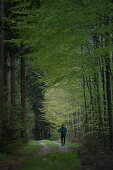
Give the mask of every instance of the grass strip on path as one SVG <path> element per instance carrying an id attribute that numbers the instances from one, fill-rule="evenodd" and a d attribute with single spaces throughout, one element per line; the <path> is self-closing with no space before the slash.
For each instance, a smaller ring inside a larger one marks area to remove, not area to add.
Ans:
<path id="1" fill-rule="evenodd" d="M 27 145 L 25 145 L 22 152 L 20 153 L 24 156 L 25 156 L 34 152 L 40 147 L 40 144 L 37 142 L 39 141 L 34 140 L 30 141 Z"/>
<path id="2" fill-rule="evenodd" d="M 2 153 L 0 153 L 0 162 L 11 161 L 9 160 L 14 160 L 20 157 L 25 156 L 32 153 L 36 151 L 40 146 L 38 142 L 39 141 L 33 140 L 31 141 L 27 144 L 17 153 L 13 153 L 13 155 Z"/>
<path id="3" fill-rule="evenodd" d="M 26 166 L 22 168 L 18 169 L 19 170 L 64 170 L 62 169 L 67 170 L 79 170 L 80 168 L 80 161 L 77 154 L 73 150 L 73 152 L 66 153 L 62 152 L 58 153 L 52 153 L 44 155 L 40 155 L 39 157 L 31 158 L 25 162 Z"/>
<path id="4" fill-rule="evenodd" d="M 67 141 L 66 140 L 65 146 L 74 147 L 78 147 L 82 144 L 78 143 L 76 143 L 72 142 L 74 143 Z M 61 140 L 57 140 L 56 142 L 60 144 L 61 144 Z"/>

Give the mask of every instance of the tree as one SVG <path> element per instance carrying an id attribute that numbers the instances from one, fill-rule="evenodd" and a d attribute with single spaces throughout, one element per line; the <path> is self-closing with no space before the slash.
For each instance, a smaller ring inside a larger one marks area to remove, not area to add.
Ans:
<path id="1" fill-rule="evenodd" d="M 4 84 L 4 23 L 3 19 L 4 15 L 4 0 L 1 0 L 0 5 L 0 24 L 1 22 L 0 26 L 1 24 L 0 29 L 0 102 L 1 100 L 0 105 L 0 152 L 2 148 L 2 134 L 3 136 L 2 131 L 2 122 L 3 108 L 4 100 L 3 96 Z"/>

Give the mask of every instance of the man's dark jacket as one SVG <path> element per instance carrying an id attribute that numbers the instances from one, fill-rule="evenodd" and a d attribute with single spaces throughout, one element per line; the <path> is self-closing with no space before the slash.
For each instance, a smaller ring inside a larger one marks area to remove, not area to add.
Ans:
<path id="1" fill-rule="evenodd" d="M 65 127 L 61 127 L 58 131 L 59 132 L 61 132 L 61 136 L 66 136 L 67 129 Z"/>

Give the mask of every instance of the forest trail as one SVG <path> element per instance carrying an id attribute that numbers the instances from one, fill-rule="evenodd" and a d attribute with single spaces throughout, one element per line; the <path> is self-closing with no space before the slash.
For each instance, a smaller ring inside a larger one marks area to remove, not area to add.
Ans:
<path id="1" fill-rule="evenodd" d="M 36 141 L 37 145 L 37 148 L 31 153 L 30 153 L 25 156 L 23 156 L 16 160 L 8 161 L 0 163 L 0 170 L 53 170 L 62 169 L 63 166 L 65 170 L 71 169 L 70 168 L 72 162 L 73 162 L 71 170 L 73 170 L 76 168 L 74 167 L 78 167 L 79 163 L 79 159 L 77 157 L 77 164 L 75 160 L 75 159 L 77 156 L 75 152 L 74 153 L 75 147 L 74 145 L 70 146 L 69 142 L 66 146 L 61 146 L 60 142 L 47 140 L 42 140 L 40 141 Z M 76 165 L 73 164 L 76 163 Z"/>
<path id="2" fill-rule="evenodd" d="M 107 156 L 93 157 L 89 155 L 85 156 L 81 155 L 79 151 L 80 148 L 77 146 L 75 146 L 67 144 L 66 145 L 62 147 L 60 143 L 55 141 L 54 141 L 43 140 L 38 142 L 41 146 L 37 151 L 30 156 L 29 160 L 28 160 L 23 164 L 22 164 L 20 168 L 13 170 L 63 170 L 61 169 L 70 170 L 113 170 L 113 166 L 112 162 L 113 158 L 111 155 L 111 157 Z"/>
<path id="3" fill-rule="evenodd" d="M 67 142 L 67 145 L 62 147 L 60 143 L 55 141 L 43 140 L 41 141 L 37 141 L 39 146 L 35 151 L 35 152 L 29 154 L 25 157 L 21 159 L 17 162 L 11 165 L 6 164 L 1 168 L 0 166 L 0 170 L 63 170 L 61 169 L 70 170 L 113 170 L 113 165 L 112 163 L 113 157 L 105 157 L 99 158 L 99 159 L 88 155 L 83 158 L 83 155 L 80 154 L 78 146 L 74 146 L 70 144 L 70 146 Z"/>
<path id="4" fill-rule="evenodd" d="M 35 156 L 46 154 L 52 153 L 56 152 L 54 153 L 59 152 L 69 152 L 74 150 L 75 148 L 71 146 L 61 146 L 61 144 L 60 143 L 55 141 L 50 141 L 53 143 L 49 144 L 48 144 L 47 140 L 46 142 L 44 141 L 39 141 L 39 144 L 42 146 L 39 151 L 38 149 L 37 152 L 32 155 Z"/>
<path id="5" fill-rule="evenodd" d="M 78 158 L 77 157 L 77 154 L 75 152 L 75 147 L 73 146 L 60 146 L 62 145 L 58 142 L 54 141 L 42 140 L 43 141 L 38 141 L 38 142 L 40 146 L 36 151 L 28 156 L 26 160 L 22 163 L 17 165 L 17 167 L 12 168 L 15 170 L 62 170 L 63 166 L 65 170 L 77 170 L 74 168 L 78 168 L 76 169 L 79 170 L 80 162 Z M 77 158 L 76 161 L 75 162 L 75 157 L 76 158 Z M 74 164 L 75 163 L 75 166 Z"/>

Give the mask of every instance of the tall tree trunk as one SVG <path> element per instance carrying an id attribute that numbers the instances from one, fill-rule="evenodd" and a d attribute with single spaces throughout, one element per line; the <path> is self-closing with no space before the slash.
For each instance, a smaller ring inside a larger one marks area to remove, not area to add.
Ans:
<path id="1" fill-rule="evenodd" d="M 86 96 L 86 87 L 85 76 L 83 74 L 83 90 L 84 102 L 84 106 L 85 116 L 84 120 L 85 118 L 85 132 L 87 135 L 88 129 L 87 125 L 88 121 L 87 119 L 88 119 L 87 111 L 87 107 Z"/>
<path id="2" fill-rule="evenodd" d="M 11 97 L 10 92 L 11 92 L 11 88 L 10 75 L 10 57 L 9 53 L 5 47 L 5 59 L 4 72 L 4 80 L 5 90 L 4 88 L 5 92 L 5 101 L 10 101 Z"/>
<path id="3" fill-rule="evenodd" d="M 106 87 L 107 95 L 108 109 L 109 123 L 109 127 L 110 141 L 110 149 L 113 149 L 113 124 L 112 117 L 113 119 L 112 112 L 112 108 L 111 93 L 111 85 L 110 70 L 110 57 L 108 56 L 106 56 L 106 61 L 105 59 L 106 63 Z"/>
<path id="4" fill-rule="evenodd" d="M 21 119 L 22 127 L 21 136 L 24 142 L 27 142 L 26 125 L 26 96 L 25 81 L 26 83 L 25 78 L 26 80 L 25 71 L 25 58 L 23 57 L 21 57 Z"/>
<path id="5" fill-rule="evenodd" d="M 105 142 L 104 136 L 104 132 L 103 125 L 102 116 L 101 103 L 100 91 L 99 80 L 99 74 L 97 75 L 96 73 L 95 77 L 95 81 L 97 88 L 97 101 L 98 111 L 98 115 L 99 121 L 98 119 L 98 124 L 99 128 L 98 126 L 99 129 L 97 130 L 101 132 L 97 135 L 99 136 L 101 136 L 99 137 L 103 139 L 102 140 L 103 146 L 105 146 L 104 142 Z"/>
<path id="6" fill-rule="evenodd" d="M 88 128 L 88 132 L 89 130 L 91 133 L 91 130 L 93 134 L 94 130 L 94 123 L 93 118 L 94 120 L 94 115 L 95 101 L 95 97 L 93 95 L 93 89 L 91 79 L 91 77 L 89 76 L 87 77 L 86 75 L 86 84 L 89 92 L 90 98 L 91 111 L 92 110 L 91 112 L 90 110 L 88 114 L 90 115 L 90 121 L 89 119 L 90 123 L 91 121 L 92 127 Z M 94 83 L 93 82 L 93 84 L 94 84 Z"/>
<path id="7" fill-rule="evenodd" d="M 15 105 L 15 58 L 12 54 L 11 56 L 11 103 L 14 108 Z"/>
<path id="8" fill-rule="evenodd" d="M 4 12 L 4 0 L 0 0 L 0 151 L 2 151 L 2 141 L 3 143 L 2 138 L 2 120 L 3 108 L 4 100 L 3 96 L 4 84 L 4 24 L 3 20 Z"/>
<path id="9" fill-rule="evenodd" d="M 107 120 L 108 122 L 107 117 L 107 108 L 106 104 L 107 106 L 106 99 L 107 101 L 106 96 L 106 86 L 105 88 L 106 84 L 105 81 L 106 83 L 105 74 L 105 66 L 103 65 L 105 65 L 103 57 L 102 58 L 101 60 L 102 64 L 102 68 L 100 65 L 100 70 L 102 79 L 102 83 L 103 97 L 103 101 L 104 113 L 103 117 L 104 116 L 103 128 L 104 130 L 104 141 L 105 139 L 104 143 L 106 148 L 107 144 L 106 146 L 107 142 L 107 134 L 106 136 L 107 128 Z"/>
<path id="10" fill-rule="evenodd" d="M 10 120 L 14 126 L 16 124 L 15 115 L 15 58 L 11 52 L 10 56 L 11 54 L 11 74 L 10 78 L 11 90 L 11 95 L 10 93 L 11 97 L 11 105 L 12 107 L 10 115 Z M 14 133 L 16 133 L 15 131 Z"/>

